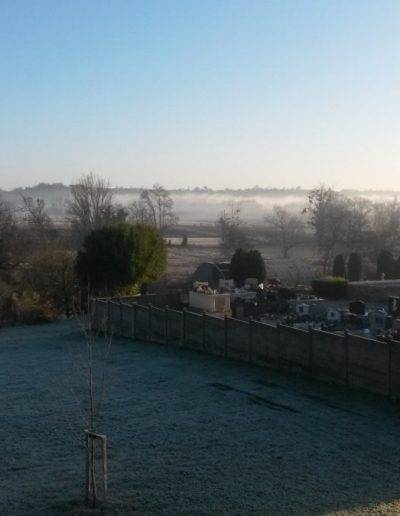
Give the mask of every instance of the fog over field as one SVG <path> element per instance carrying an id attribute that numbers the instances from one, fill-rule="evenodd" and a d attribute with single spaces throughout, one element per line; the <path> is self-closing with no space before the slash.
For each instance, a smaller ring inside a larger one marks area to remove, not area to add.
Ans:
<path id="1" fill-rule="evenodd" d="M 309 191 L 298 187 L 291 189 L 271 189 L 256 187 L 239 190 L 232 189 L 216 190 L 196 187 L 192 189 L 171 190 L 175 211 L 179 218 L 181 223 L 201 223 L 214 222 L 223 210 L 229 209 L 234 204 L 240 206 L 242 219 L 246 221 L 255 222 L 262 220 L 264 216 L 271 212 L 273 206 L 277 204 L 285 207 L 294 213 L 301 213 L 306 204 Z M 21 195 L 43 199 L 46 204 L 48 213 L 54 217 L 61 217 L 65 215 L 70 195 L 69 187 L 59 183 L 53 184 L 42 183 L 35 186 L 15 189 L 8 191 L 0 189 L 0 196 L 4 199 L 18 205 L 21 201 Z M 365 198 L 375 202 L 380 201 L 388 201 L 398 197 L 400 192 L 384 190 L 380 191 L 372 190 L 341 190 L 345 195 Z M 115 188 L 115 201 L 124 206 L 128 205 L 139 197 L 141 188 Z"/>

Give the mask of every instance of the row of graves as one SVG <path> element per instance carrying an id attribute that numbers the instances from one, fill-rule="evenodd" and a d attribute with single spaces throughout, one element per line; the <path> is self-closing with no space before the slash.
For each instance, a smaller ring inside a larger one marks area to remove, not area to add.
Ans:
<path id="1" fill-rule="evenodd" d="M 347 306 L 333 308 L 329 306 L 330 302 L 326 300 L 309 296 L 308 298 L 300 297 L 288 301 L 288 312 L 283 315 L 283 323 L 300 327 L 306 327 L 310 325 L 324 330 L 336 332 L 351 331 L 352 333 L 384 339 L 389 338 L 400 340 L 400 297 L 392 296 L 388 298 L 386 307 L 368 307 L 364 301 L 360 300 L 350 301 Z"/>
<path id="2" fill-rule="evenodd" d="M 306 328 L 310 325 L 327 331 L 340 332 L 348 330 L 355 334 L 368 335 L 378 338 L 391 338 L 400 340 L 400 296 L 389 296 L 385 306 L 372 306 L 361 300 L 353 300 L 346 304 L 342 301 L 330 301 L 313 295 L 311 288 L 303 286 L 291 288 L 282 285 L 279 279 L 273 278 L 260 285 L 255 277 L 246 279 L 243 286 L 237 287 L 233 279 L 226 279 L 227 275 L 222 273 L 214 266 L 208 267 L 212 264 L 203 264 L 200 271 L 208 273 L 196 278 L 204 281 L 194 281 L 192 289 L 189 293 L 188 308 L 220 316 L 228 315 L 238 319 L 246 320 L 250 318 L 271 323 L 276 322 Z"/>

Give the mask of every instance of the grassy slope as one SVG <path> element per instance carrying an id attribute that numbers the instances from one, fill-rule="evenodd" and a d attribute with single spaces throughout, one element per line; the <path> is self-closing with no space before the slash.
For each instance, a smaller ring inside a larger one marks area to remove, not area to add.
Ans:
<path id="1" fill-rule="evenodd" d="M 110 444 L 110 487 L 112 494 L 123 502 L 127 512 L 136 509 L 139 514 L 270 514 L 348 512 L 400 512 L 399 460 L 400 444 L 399 418 L 395 407 L 371 397 L 279 375 L 266 370 L 191 352 L 115 339 L 110 359 L 108 400 L 104 407 L 105 420 L 99 429 L 108 433 Z M 43 326 L 15 328 L 0 331 L 0 405 L 2 409 L 0 479 L 5 479 L 0 496 L 0 506 L 3 514 L 57 514 L 69 510 L 81 496 L 83 489 L 83 451 L 78 438 L 82 427 L 76 399 L 80 391 L 81 338 L 76 321 Z"/>

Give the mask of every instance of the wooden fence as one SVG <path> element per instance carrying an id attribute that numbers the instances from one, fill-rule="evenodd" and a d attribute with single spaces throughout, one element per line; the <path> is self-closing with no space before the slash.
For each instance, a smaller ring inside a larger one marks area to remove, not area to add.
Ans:
<path id="1" fill-rule="evenodd" d="M 250 362 L 290 373 L 302 373 L 324 381 L 367 390 L 371 392 L 387 395 L 392 399 L 398 399 L 400 394 L 400 343 L 396 341 L 384 342 L 349 334 L 341 335 L 313 329 L 307 331 L 279 324 L 275 326 L 255 321 L 248 322 L 231 318 L 220 319 L 209 315 L 133 303 L 111 300 L 97 299 L 93 301 L 92 318 L 94 327 L 118 335 L 134 339 L 178 346 L 208 353 Z"/>

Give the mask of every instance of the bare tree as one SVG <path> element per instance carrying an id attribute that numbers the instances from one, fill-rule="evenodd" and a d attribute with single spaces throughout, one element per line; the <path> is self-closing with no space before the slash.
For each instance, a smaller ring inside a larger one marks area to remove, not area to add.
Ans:
<path id="1" fill-rule="evenodd" d="M 19 230 L 15 214 L 15 211 L 9 203 L 0 198 L 0 271 L 9 271 L 15 269 L 24 259 L 26 251 L 26 247 L 19 235 Z"/>
<path id="2" fill-rule="evenodd" d="M 241 207 L 239 203 L 231 203 L 228 209 L 222 212 L 217 220 L 217 226 L 219 230 L 221 242 L 221 249 L 223 256 L 228 257 L 236 248 L 246 247 L 247 243 L 247 240 L 243 226 L 243 221 L 240 215 L 241 211 Z"/>
<path id="3" fill-rule="evenodd" d="M 24 215 L 25 222 L 29 225 L 35 228 L 43 231 L 49 229 L 51 225 L 51 220 L 46 211 L 45 201 L 42 199 L 34 199 L 31 197 L 27 197 L 22 195 L 22 211 Z"/>
<path id="4" fill-rule="evenodd" d="M 372 223 L 372 228 L 374 236 L 374 240 L 376 249 L 387 249 L 392 252 L 396 252 L 400 250 L 400 204 L 396 198 L 391 201 L 384 203 L 377 203 L 373 206 Z"/>
<path id="5" fill-rule="evenodd" d="M 271 223 L 275 229 L 277 241 L 282 250 L 283 258 L 287 258 L 290 250 L 304 241 L 304 222 L 298 217 L 289 213 L 288 210 L 281 206 L 275 205 L 273 208 L 272 216 L 266 217 L 266 221 Z"/>
<path id="6" fill-rule="evenodd" d="M 146 203 L 141 197 L 138 200 L 134 201 L 128 206 L 129 218 L 136 222 L 143 224 L 151 224 L 152 220 Z"/>
<path id="7" fill-rule="evenodd" d="M 69 203 L 68 212 L 71 221 L 77 230 L 83 235 L 90 231 L 114 220 L 115 216 L 115 212 L 113 202 L 113 192 L 109 181 L 101 178 L 92 173 L 82 176 L 76 184 L 71 186 L 71 193 L 72 199 Z"/>
<path id="8" fill-rule="evenodd" d="M 174 202 L 170 194 L 165 188 L 158 184 L 155 184 L 152 189 L 146 189 L 141 192 L 139 201 L 137 201 L 131 205 L 131 215 L 136 221 L 147 223 L 157 228 L 163 233 L 170 227 L 176 225 L 179 220 L 174 211 Z"/>
<path id="9" fill-rule="evenodd" d="M 309 224 L 313 228 L 316 240 L 317 246 L 323 258 L 323 268 L 325 273 L 332 259 L 337 246 L 343 243 L 343 235 L 345 234 L 348 220 L 348 211 L 345 199 L 337 192 L 332 189 L 322 186 L 311 191 L 308 198 L 308 206 L 304 209 L 303 213 L 308 213 L 309 217 Z"/>

